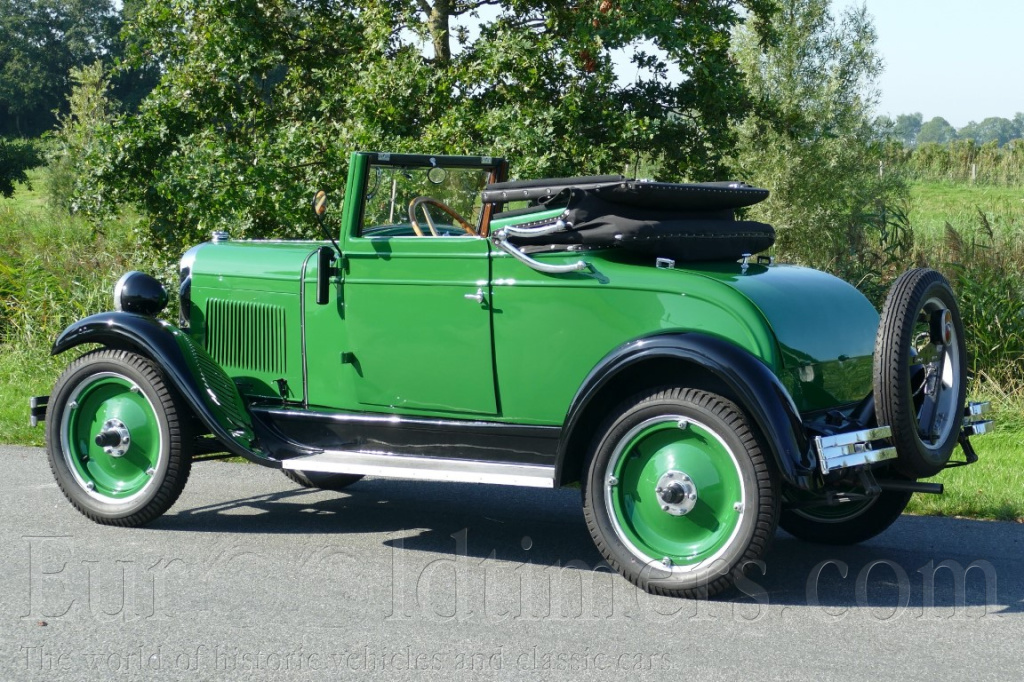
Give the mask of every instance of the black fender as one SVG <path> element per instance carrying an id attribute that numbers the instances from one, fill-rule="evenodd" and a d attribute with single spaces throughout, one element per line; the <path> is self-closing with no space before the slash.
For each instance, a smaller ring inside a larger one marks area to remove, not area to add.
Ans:
<path id="1" fill-rule="evenodd" d="M 136 351 L 150 358 L 164 373 L 188 404 L 196 416 L 225 447 L 231 453 L 265 465 L 280 466 L 279 462 L 259 445 L 251 415 L 235 384 L 205 350 L 183 331 L 170 323 L 143 315 L 124 312 L 105 312 L 88 317 L 69 326 L 58 336 L 51 350 L 53 356 L 82 344 L 90 343 Z"/>
<path id="2" fill-rule="evenodd" d="M 565 483 L 564 471 L 574 433 L 580 425 L 587 408 L 604 387 L 621 374 L 646 361 L 661 359 L 677 360 L 699 366 L 727 387 L 730 395 L 751 418 L 764 436 L 781 476 L 787 483 L 802 489 L 817 488 L 816 460 L 794 401 L 779 379 L 762 361 L 747 351 L 725 340 L 701 333 L 688 332 L 661 334 L 634 340 L 620 346 L 606 356 L 589 374 L 574 398 L 566 419 L 559 446 L 555 480 Z"/>

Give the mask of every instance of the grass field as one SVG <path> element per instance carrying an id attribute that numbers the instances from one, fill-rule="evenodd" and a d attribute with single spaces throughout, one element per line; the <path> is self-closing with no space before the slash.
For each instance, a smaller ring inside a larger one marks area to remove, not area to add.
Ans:
<path id="1" fill-rule="evenodd" d="M 22 188 L 10 199 L 0 198 L 0 249 L 6 253 L 1 263 L 19 263 L 24 269 L 6 286 L 0 276 L 0 296 L 31 295 L 33 301 L 13 335 L 9 330 L 0 349 L 0 443 L 43 444 L 43 429 L 28 427 L 27 402 L 30 396 L 47 394 L 68 359 L 48 356 L 49 345 L 63 324 L 109 306 L 110 289 L 117 277 L 128 269 L 148 267 L 132 254 L 137 246 L 130 222 L 117 222 L 96 231 L 82 220 L 49 213 L 42 195 L 43 175 L 39 170 L 31 173 L 32 192 Z M 997 432 L 974 441 L 981 460 L 973 466 L 947 470 L 934 479 L 947 485 L 945 496 L 915 495 L 908 510 L 912 513 L 1024 521 L 1024 390 L 1007 390 L 993 385 L 976 387 L 974 399 L 991 399 L 997 409 Z M 946 221 L 959 230 L 983 229 L 979 215 L 984 214 L 991 229 L 999 235 L 999 243 L 1024 251 L 1024 190 L 962 186 L 939 183 L 918 183 L 912 187 L 912 223 L 919 249 L 933 254 L 943 246 Z"/>
<path id="2" fill-rule="evenodd" d="M 983 216 L 1001 242 L 1014 243 L 1024 251 L 1024 188 L 1012 188 L 966 185 L 938 182 L 918 182 L 911 185 L 911 208 L 909 217 L 913 228 L 917 249 L 924 253 L 942 251 L 945 238 L 945 226 L 948 222 L 953 228 L 973 233 L 982 228 Z"/>
<path id="3" fill-rule="evenodd" d="M 46 202 L 43 190 L 45 179 L 45 169 L 38 168 L 27 171 L 29 182 L 27 186 L 21 183 L 15 183 L 16 190 L 11 198 L 0 197 L 0 209 L 9 212 L 33 212 L 37 214 L 44 213 L 46 206 Z"/>

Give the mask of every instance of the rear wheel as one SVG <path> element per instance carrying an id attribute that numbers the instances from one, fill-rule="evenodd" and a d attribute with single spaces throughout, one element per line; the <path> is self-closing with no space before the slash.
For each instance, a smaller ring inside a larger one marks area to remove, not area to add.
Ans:
<path id="1" fill-rule="evenodd" d="M 290 469 L 281 469 L 282 473 L 290 480 L 305 488 L 339 491 L 361 480 L 364 475 L 315 472 L 307 472 Z"/>
<path id="2" fill-rule="evenodd" d="M 802 540 L 815 543 L 835 545 L 852 545 L 869 539 L 885 531 L 900 517 L 910 500 L 913 493 L 902 491 L 883 491 L 878 495 L 864 499 L 856 499 L 832 505 L 803 506 L 808 503 L 821 502 L 795 491 L 786 495 L 790 502 L 801 505 L 788 508 L 784 506 L 780 516 L 779 525 L 787 532 Z"/>
<path id="3" fill-rule="evenodd" d="M 165 382 L 162 372 L 147 358 L 127 351 L 102 350 L 82 356 L 70 365 L 55 385 L 48 408 L 46 436 L 49 464 L 59 486 L 67 498 L 81 513 L 98 523 L 123 526 L 141 526 L 160 516 L 177 500 L 189 476 L 191 464 L 191 431 L 187 411 L 174 389 Z"/>
<path id="4" fill-rule="evenodd" d="M 639 395 L 623 404 L 605 425 L 595 444 L 583 486 L 585 519 L 597 546 L 611 565 L 633 583 L 650 592 L 669 596 L 702 597 L 720 592 L 733 584 L 747 564 L 763 556 L 776 526 L 778 502 L 776 475 L 744 414 L 734 404 L 717 395 L 693 389 L 672 388 Z"/>

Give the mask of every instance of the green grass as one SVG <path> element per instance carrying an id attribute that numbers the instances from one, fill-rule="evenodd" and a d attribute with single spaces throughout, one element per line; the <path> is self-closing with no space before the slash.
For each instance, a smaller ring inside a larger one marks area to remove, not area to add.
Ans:
<path id="1" fill-rule="evenodd" d="M 918 251 L 923 253 L 942 252 L 945 239 L 945 226 L 947 222 L 956 229 L 972 231 L 980 226 L 983 214 L 1000 241 L 1010 241 L 1024 246 L 1024 188 L 1011 188 L 921 181 L 912 183 L 910 188 L 911 202 L 910 218 Z"/>
<path id="2" fill-rule="evenodd" d="M 15 191 L 12 197 L 8 198 L 0 196 L 0 211 L 40 214 L 46 210 L 46 202 L 44 193 L 45 173 L 45 168 L 35 168 L 26 172 L 29 181 L 27 185 L 23 183 L 15 183 Z"/>
<path id="3" fill-rule="evenodd" d="M 972 442 L 979 456 L 979 461 L 969 466 L 947 469 L 929 481 L 945 484 L 944 495 L 915 494 L 906 511 L 916 514 L 989 519 L 1024 523 L 1024 470 L 1021 444 L 1024 437 L 1024 430 L 999 424 L 995 432 L 974 438 Z M 963 459 L 959 449 L 954 458 Z"/>
<path id="4" fill-rule="evenodd" d="M 29 426 L 28 403 L 30 396 L 48 395 L 69 357 L 52 358 L 48 352 L 50 346 L 44 345 L 36 348 L 28 348 L 9 346 L 0 347 L 0 443 L 43 446 L 44 436 L 43 424 L 33 428 Z"/>

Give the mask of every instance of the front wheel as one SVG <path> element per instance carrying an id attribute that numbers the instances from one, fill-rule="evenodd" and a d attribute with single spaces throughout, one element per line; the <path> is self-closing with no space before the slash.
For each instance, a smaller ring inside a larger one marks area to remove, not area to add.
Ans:
<path id="1" fill-rule="evenodd" d="M 629 580 L 650 593 L 699 599 L 723 591 L 740 578 L 746 565 L 763 557 L 776 526 L 778 513 L 777 476 L 746 416 L 736 405 L 719 396 L 699 390 L 674 388 L 640 394 L 623 404 L 607 422 L 595 442 L 583 488 L 585 518 L 597 546 L 609 564 Z"/>
<path id="2" fill-rule="evenodd" d="M 73 362 L 57 381 L 49 402 L 46 433 L 48 460 L 56 481 L 66 497 L 81 513 L 97 523 L 122 526 L 141 526 L 157 518 L 173 505 L 182 491 L 190 473 L 192 436 L 187 412 L 175 390 L 167 384 L 161 372 L 148 358 L 123 350 L 101 350 L 84 355 Z"/>

